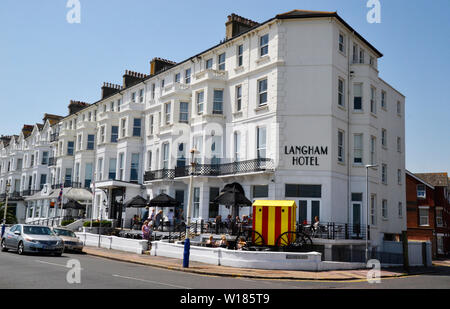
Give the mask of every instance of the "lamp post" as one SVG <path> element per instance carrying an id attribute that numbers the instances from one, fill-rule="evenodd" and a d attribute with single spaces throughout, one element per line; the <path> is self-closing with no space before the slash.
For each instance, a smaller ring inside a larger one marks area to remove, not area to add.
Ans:
<path id="1" fill-rule="evenodd" d="M 189 267 L 190 243 L 190 235 L 191 213 L 192 200 L 193 186 L 193 182 L 195 167 L 195 163 L 194 161 L 197 150 L 194 148 L 190 151 L 191 155 L 191 167 L 189 185 L 188 204 L 186 218 L 187 218 L 186 225 L 186 236 L 184 246 L 183 265 L 184 269 Z"/>
<path id="2" fill-rule="evenodd" d="M 365 166 L 366 170 L 366 243 L 365 256 L 366 264 L 368 261 L 368 236 L 369 216 L 369 189 L 368 172 L 369 168 L 374 168 L 378 167 L 378 164 L 374 164 L 376 165 L 367 165 Z"/>
<path id="3" fill-rule="evenodd" d="M 5 232 L 6 226 L 7 211 L 8 203 L 9 192 L 10 186 L 10 182 L 8 179 L 8 181 L 6 184 L 6 192 L 5 190 L 6 195 L 4 211 L 4 215 L 3 222 L 1 230 L 1 236 L 2 238 Z"/>

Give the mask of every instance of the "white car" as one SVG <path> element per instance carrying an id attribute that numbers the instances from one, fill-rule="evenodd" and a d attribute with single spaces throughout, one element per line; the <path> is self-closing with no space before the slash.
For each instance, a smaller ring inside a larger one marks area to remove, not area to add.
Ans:
<path id="1" fill-rule="evenodd" d="M 52 228 L 53 232 L 58 236 L 63 239 L 65 251 L 69 250 L 70 251 L 76 251 L 81 252 L 83 248 L 83 243 L 76 235 L 73 231 L 67 229 L 61 228 Z"/>

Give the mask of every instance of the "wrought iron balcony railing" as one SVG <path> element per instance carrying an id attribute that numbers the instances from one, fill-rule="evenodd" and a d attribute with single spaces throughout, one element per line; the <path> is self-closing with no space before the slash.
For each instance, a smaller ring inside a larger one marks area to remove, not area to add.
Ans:
<path id="1" fill-rule="evenodd" d="M 50 142 L 54 142 L 58 140 L 59 134 L 60 133 L 54 133 L 50 135 Z"/>
<path id="2" fill-rule="evenodd" d="M 196 164 L 193 172 L 194 176 L 221 176 L 241 174 L 274 170 L 274 164 L 272 159 L 261 158 L 258 159 L 220 164 Z M 154 171 L 147 171 L 144 175 L 144 181 L 149 181 L 171 179 L 189 176 L 191 172 L 191 166 L 184 166 L 182 167 L 177 167 L 174 169 L 165 169 Z"/>
<path id="3" fill-rule="evenodd" d="M 56 166 L 56 161 L 57 161 L 55 157 L 50 157 L 48 160 L 48 166 Z"/>

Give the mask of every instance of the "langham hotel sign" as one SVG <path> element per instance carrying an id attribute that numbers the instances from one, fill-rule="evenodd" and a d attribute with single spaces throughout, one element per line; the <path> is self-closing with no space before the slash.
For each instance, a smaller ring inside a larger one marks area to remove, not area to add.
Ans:
<path id="1" fill-rule="evenodd" d="M 328 146 L 310 146 L 304 145 L 302 146 L 285 146 L 285 155 L 292 156 L 292 162 L 291 160 L 293 166 L 320 166 L 319 157 L 328 155 Z"/>

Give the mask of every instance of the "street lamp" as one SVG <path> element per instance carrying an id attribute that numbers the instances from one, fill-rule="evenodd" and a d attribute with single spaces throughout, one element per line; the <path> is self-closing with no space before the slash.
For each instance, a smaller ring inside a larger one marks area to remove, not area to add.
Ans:
<path id="1" fill-rule="evenodd" d="M 186 225 L 186 236 L 184 246 L 183 265 L 184 269 L 189 267 L 190 243 L 190 236 L 191 214 L 192 199 L 193 187 L 193 181 L 195 169 L 195 165 L 194 158 L 195 160 L 195 155 L 198 151 L 194 148 L 190 151 L 191 155 L 191 170 L 190 174 L 189 187 L 188 204 L 186 218 L 187 218 Z"/>
<path id="2" fill-rule="evenodd" d="M 6 189 L 5 194 L 6 192 L 6 197 L 4 211 L 4 215 L 3 222 L 1 230 L 1 236 L 2 238 L 5 232 L 6 225 L 7 211 L 8 204 L 9 190 L 11 185 L 9 179 L 6 184 Z"/>
<path id="3" fill-rule="evenodd" d="M 378 166 L 378 164 L 374 164 L 376 165 L 367 165 L 365 166 L 366 170 L 366 245 L 365 254 L 366 264 L 368 261 L 368 236 L 369 216 L 369 189 L 368 172 L 369 168 L 377 168 Z"/>

